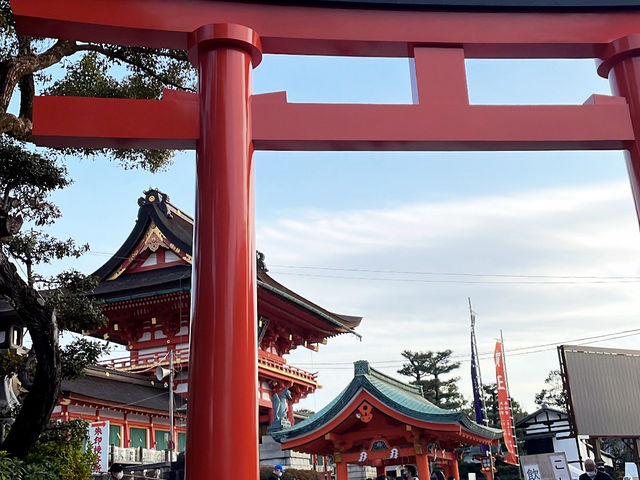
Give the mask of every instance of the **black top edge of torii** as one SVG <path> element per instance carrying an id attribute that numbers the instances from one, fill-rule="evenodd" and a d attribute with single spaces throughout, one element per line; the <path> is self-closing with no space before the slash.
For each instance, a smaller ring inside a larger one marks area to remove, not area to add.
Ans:
<path id="1" fill-rule="evenodd" d="M 559 12 L 572 11 L 581 12 L 623 9 L 640 9 L 640 0 L 241 0 L 247 3 L 253 3 L 301 6 L 363 8 L 403 9 L 410 10 L 418 9 L 494 11 L 554 11 Z"/>

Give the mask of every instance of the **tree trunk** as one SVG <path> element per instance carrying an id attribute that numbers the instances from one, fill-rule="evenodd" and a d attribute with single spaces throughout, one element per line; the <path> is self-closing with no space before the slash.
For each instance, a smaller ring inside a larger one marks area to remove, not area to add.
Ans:
<path id="1" fill-rule="evenodd" d="M 0 295 L 6 296 L 20 318 L 24 321 L 31 336 L 36 354 L 37 364 L 33 385 L 23 402 L 21 409 L 7 437 L 0 448 L 19 458 L 25 457 L 47 424 L 58 398 L 61 380 L 61 361 L 58 340 L 58 328 L 54 310 L 47 306 L 38 292 L 26 284 L 4 253 L 0 249 Z"/>

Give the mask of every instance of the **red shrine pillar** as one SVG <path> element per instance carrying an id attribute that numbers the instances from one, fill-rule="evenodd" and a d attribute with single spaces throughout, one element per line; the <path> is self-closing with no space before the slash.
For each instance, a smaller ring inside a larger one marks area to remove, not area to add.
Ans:
<path id="1" fill-rule="evenodd" d="M 455 480 L 460 480 L 459 471 L 458 459 L 455 457 L 450 461 L 450 471 L 451 471 L 450 475 L 454 477 Z"/>
<path id="2" fill-rule="evenodd" d="M 640 221 L 640 34 L 636 34 L 618 39 L 608 45 L 602 56 L 603 60 L 598 69 L 599 76 L 609 79 L 614 94 L 625 98 L 629 106 L 630 115 L 635 136 L 635 141 L 628 145 L 625 153 L 627 166 L 637 214 Z"/>
<path id="3" fill-rule="evenodd" d="M 214 24 L 201 27 L 189 36 L 189 57 L 199 70 L 200 135 L 197 145 L 197 174 L 192 291 L 192 313 L 186 457 L 186 480 L 200 480 L 213 477 L 258 480 L 258 441 L 256 287 L 254 219 L 254 171 L 250 108 L 251 64 L 255 67 L 261 60 L 260 41 L 256 33 L 247 27 L 233 24 Z"/>
<path id="4" fill-rule="evenodd" d="M 428 453 L 417 453 L 416 451 L 415 460 L 416 458 L 417 473 L 419 480 L 428 480 L 430 477 L 429 464 Z"/>
<path id="5" fill-rule="evenodd" d="M 348 480 L 348 467 L 346 462 L 344 461 L 336 461 L 335 466 L 336 464 L 335 479 L 336 480 Z"/>

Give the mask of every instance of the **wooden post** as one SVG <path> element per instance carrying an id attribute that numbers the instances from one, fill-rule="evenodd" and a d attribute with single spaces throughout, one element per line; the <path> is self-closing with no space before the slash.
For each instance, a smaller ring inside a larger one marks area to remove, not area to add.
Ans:
<path id="1" fill-rule="evenodd" d="M 187 415 L 186 480 L 209 478 L 215 471 L 217 477 L 253 480 L 259 477 L 257 373 L 256 263 L 254 225 L 254 170 L 250 106 L 251 70 L 261 59 L 260 42 L 256 33 L 248 27 L 232 24 L 216 24 L 201 26 L 189 36 L 189 58 L 199 71 L 200 130 L 197 146 L 197 174 L 192 291 L 191 342 L 189 378 L 189 409 Z M 236 456 L 242 452 L 242 462 L 228 461 Z"/>
<path id="2" fill-rule="evenodd" d="M 459 472 L 458 459 L 454 457 L 451 461 L 450 466 L 451 474 L 454 478 L 456 480 L 460 480 Z"/>
<path id="3" fill-rule="evenodd" d="M 429 462 L 428 458 L 427 453 L 416 453 L 416 457 L 417 475 L 420 480 L 428 480 L 430 477 L 429 466 Z"/>
<path id="4" fill-rule="evenodd" d="M 341 462 L 336 462 L 336 470 L 335 474 L 336 476 L 335 480 L 348 480 L 348 472 L 347 463 L 343 461 L 339 461 Z"/>

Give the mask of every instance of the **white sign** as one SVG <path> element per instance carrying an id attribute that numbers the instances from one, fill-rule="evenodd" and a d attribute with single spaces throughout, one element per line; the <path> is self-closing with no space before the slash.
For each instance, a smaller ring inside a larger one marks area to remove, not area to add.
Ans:
<path id="1" fill-rule="evenodd" d="M 532 464 L 528 465 L 524 465 L 523 470 L 524 468 L 525 479 L 523 480 L 542 480 L 542 479 L 539 466 L 536 464 Z"/>
<path id="2" fill-rule="evenodd" d="M 95 472 L 107 472 L 108 468 L 109 433 L 109 421 L 101 421 L 97 422 L 89 423 L 89 440 L 92 445 L 93 451 L 99 456 L 93 470 Z"/>
<path id="3" fill-rule="evenodd" d="M 549 459 L 554 472 L 555 479 L 560 480 L 571 480 L 571 477 L 564 453 L 557 455 L 550 455 Z"/>

